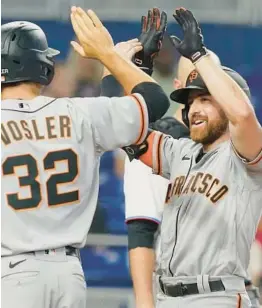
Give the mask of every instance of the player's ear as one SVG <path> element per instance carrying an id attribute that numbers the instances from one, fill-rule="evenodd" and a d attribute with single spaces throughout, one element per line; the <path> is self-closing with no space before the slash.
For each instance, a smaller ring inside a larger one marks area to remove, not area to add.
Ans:
<path id="1" fill-rule="evenodd" d="M 175 78 L 174 77 L 173 84 L 173 85 L 175 89 L 179 89 L 182 88 L 182 82 L 179 80 Z"/>

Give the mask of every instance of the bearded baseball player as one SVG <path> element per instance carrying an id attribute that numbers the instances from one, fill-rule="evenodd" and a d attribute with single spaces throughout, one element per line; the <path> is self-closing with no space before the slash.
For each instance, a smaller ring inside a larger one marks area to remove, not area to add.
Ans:
<path id="1" fill-rule="evenodd" d="M 228 68 L 219 66 L 213 61 L 204 45 L 203 38 L 199 25 L 190 11 L 181 8 L 176 10 L 174 16 L 184 33 L 183 41 L 173 36 L 173 42 L 178 51 L 192 62 L 196 68 L 188 77 L 185 88 L 174 91 L 170 96 L 173 100 L 184 105 L 183 114 L 183 121 L 190 129 L 190 139 L 175 140 L 171 137 L 155 131 L 148 133 L 147 144 L 143 146 L 143 153 L 139 159 L 152 168 L 155 174 L 160 174 L 170 181 L 166 197 L 161 227 L 161 246 L 157 301 L 157 307 L 203 307 L 207 306 L 226 307 L 249 307 L 250 303 L 245 288 L 250 247 L 253 241 L 258 222 L 261 216 L 262 188 L 262 130 L 250 102 L 250 93 L 247 83 L 239 74 Z"/>
<path id="2" fill-rule="evenodd" d="M 137 160 L 130 161 L 127 157 L 125 162 L 124 185 L 126 218 L 128 233 L 129 257 L 130 267 L 137 308 L 142 307 L 154 307 L 155 297 L 155 286 L 157 282 L 153 270 L 156 274 L 159 269 L 158 261 L 160 252 L 160 241 L 159 230 L 164 208 L 165 198 L 168 185 L 168 180 L 158 175 L 152 174 L 152 169 Z M 182 122 L 181 108 L 179 108 L 173 118 L 171 117 L 164 117 L 151 125 L 151 128 L 171 136 L 176 139 L 189 137 L 189 130 Z M 181 57 L 178 63 L 177 77 L 174 81 L 176 89 L 185 87 L 186 81 L 190 71 L 194 69 L 192 62 L 186 58 Z M 253 285 L 250 279 L 245 279 L 245 286 L 253 308 L 260 308 L 259 300 L 260 296 L 258 288 Z M 217 55 L 208 49 L 210 57 L 219 64 L 221 64 Z M 153 277 L 153 286 L 152 283 L 152 275 Z"/>
<path id="3" fill-rule="evenodd" d="M 86 12 L 80 8 L 73 7 L 71 13 L 71 21 L 79 43 L 72 42 L 73 47 L 81 56 L 95 58 L 101 61 L 120 82 L 127 96 L 120 98 L 70 98 L 53 99 L 39 95 L 42 87 L 50 83 L 54 74 L 54 58 L 59 52 L 48 47 L 45 34 L 37 25 L 27 22 L 13 22 L 1 26 L 2 44 L 1 58 L 2 62 L 1 80 L 2 86 L 2 123 L 2 189 L 1 193 L 2 219 L 1 263 L 2 267 L 2 307 L 7 308 L 15 307 L 28 308 L 72 307 L 83 308 L 87 306 L 85 279 L 79 258 L 78 248 L 84 247 L 97 202 L 98 188 L 98 172 L 100 156 L 103 152 L 143 140 L 147 133 L 148 122 L 154 121 L 162 116 L 169 107 L 169 101 L 158 84 L 150 77 L 131 63 L 122 58 L 115 50 L 112 38 L 94 12 L 90 10 Z"/>
<path id="4" fill-rule="evenodd" d="M 166 192 L 169 184 L 168 180 L 158 175 L 152 174 L 152 169 L 145 165 L 140 160 L 132 160 L 131 163 L 127 157 L 125 162 L 124 185 L 127 229 L 128 231 L 128 239 L 130 270 L 133 282 L 134 291 L 136 300 L 136 307 L 154 307 L 155 297 L 153 293 L 156 282 L 155 275 L 152 273 L 158 271 L 158 257 L 160 250 L 159 224 L 161 223 L 165 200 Z M 185 138 L 189 138 L 189 130 L 182 121 L 181 107 L 173 117 L 164 117 L 151 125 L 152 129 L 159 131 L 171 136 L 176 139 Z M 190 72 L 194 69 L 194 65 L 187 58 L 181 57 L 178 63 L 177 76 L 174 80 L 174 84 L 177 89 L 185 86 L 186 80 Z M 220 65 L 220 60 L 216 54 L 209 50 L 210 56 Z"/>

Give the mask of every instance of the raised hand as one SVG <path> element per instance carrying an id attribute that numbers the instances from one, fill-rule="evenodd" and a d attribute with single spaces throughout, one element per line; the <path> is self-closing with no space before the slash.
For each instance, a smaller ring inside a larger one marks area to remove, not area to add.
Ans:
<path id="1" fill-rule="evenodd" d="M 115 50 L 124 58 L 128 60 L 131 60 L 135 54 L 143 49 L 141 42 L 136 38 L 123 42 L 117 43 L 115 46 Z"/>
<path id="2" fill-rule="evenodd" d="M 86 12 L 80 7 L 72 7 L 71 12 L 71 20 L 73 28 L 78 39 L 79 43 L 72 41 L 71 44 L 76 52 L 83 57 L 99 59 L 99 60 L 109 53 L 114 50 L 114 44 L 111 36 L 100 20 L 95 13 L 91 9 Z"/>
<path id="3" fill-rule="evenodd" d="M 171 36 L 171 39 L 175 47 L 179 52 L 183 56 L 189 59 L 195 64 L 201 57 L 206 55 L 207 51 L 204 45 L 204 40 L 198 23 L 191 11 L 187 10 L 183 8 L 175 9 L 173 16 L 181 27 L 183 31 L 184 36 L 182 40 L 175 36 Z"/>
<path id="4" fill-rule="evenodd" d="M 136 54 L 133 60 L 134 63 L 149 74 L 152 74 L 153 66 L 153 61 L 155 57 L 160 50 L 162 45 L 162 43 L 167 26 L 167 14 L 163 11 L 160 15 L 160 11 L 158 8 L 154 8 L 150 10 L 149 9 L 147 17 L 142 15 L 141 22 L 141 33 L 139 37 L 139 41 L 143 44 L 143 50 L 142 50 Z"/>

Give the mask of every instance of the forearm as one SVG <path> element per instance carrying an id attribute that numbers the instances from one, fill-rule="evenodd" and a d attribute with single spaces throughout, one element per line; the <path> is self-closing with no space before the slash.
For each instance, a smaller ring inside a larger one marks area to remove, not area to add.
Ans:
<path id="1" fill-rule="evenodd" d="M 139 84 L 145 82 L 155 82 L 153 78 L 152 78 L 141 70 L 128 60 L 127 60 L 122 57 L 117 53 L 111 50 L 111 53 L 101 57 L 101 61 L 107 68 L 115 77 L 123 87 L 126 94 L 131 94 L 134 87 Z"/>
<path id="2" fill-rule="evenodd" d="M 155 232 L 158 230 L 158 225 L 155 221 L 141 219 L 139 220 L 132 220 L 127 223 L 128 237 L 128 242 L 130 265 L 130 271 L 133 282 L 134 290 L 136 301 L 136 308 L 154 308 L 153 287 L 153 273 L 155 264 L 154 243 Z"/>
<path id="3" fill-rule="evenodd" d="M 232 125 L 237 125 L 239 122 L 253 114 L 254 112 L 253 108 L 247 96 L 239 86 L 223 71 L 221 67 L 214 62 L 210 56 L 207 56 L 200 59 L 195 65 L 197 69 L 204 81 L 210 93 L 216 100 L 225 113 Z"/>
<path id="4" fill-rule="evenodd" d="M 136 302 L 136 308 L 154 308 L 153 285 L 153 274 L 155 263 L 155 254 L 153 249 L 149 248 L 142 247 L 138 247 L 129 251 L 130 267 L 131 277 L 132 277 L 135 296 Z"/>

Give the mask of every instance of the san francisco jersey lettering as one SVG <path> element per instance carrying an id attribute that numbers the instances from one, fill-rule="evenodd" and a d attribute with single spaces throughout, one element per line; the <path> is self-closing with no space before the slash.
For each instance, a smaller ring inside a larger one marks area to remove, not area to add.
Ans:
<path id="1" fill-rule="evenodd" d="M 202 145 L 187 139 L 176 140 L 171 137 L 155 132 L 149 141 L 149 152 L 140 158 L 149 165 L 153 165 L 154 172 L 167 178 L 170 182 L 168 187 L 161 226 L 161 251 L 160 255 L 161 271 L 166 276 L 198 276 L 200 271 L 212 276 L 221 276 L 229 273 L 245 278 L 247 275 L 246 270 L 249 263 L 249 252 L 262 211 L 262 150 L 254 161 L 248 163 L 237 154 L 230 140 L 220 144 L 214 149 L 204 155 L 200 160 L 196 159 L 202 150 Z"/>

